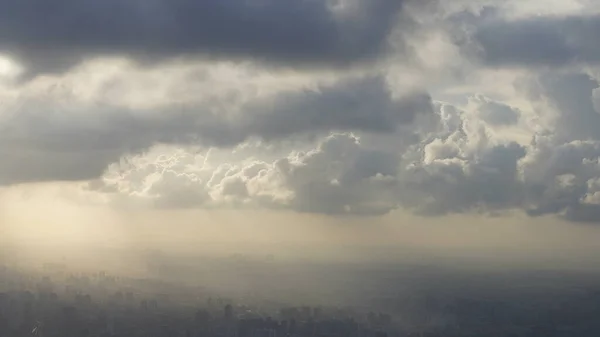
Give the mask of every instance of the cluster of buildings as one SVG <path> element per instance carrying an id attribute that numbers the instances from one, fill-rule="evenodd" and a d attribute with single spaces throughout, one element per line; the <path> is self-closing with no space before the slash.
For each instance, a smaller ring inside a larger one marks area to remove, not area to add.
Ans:
<path id="1" fill-rule="evenodd" d="M 412 296 L 386 297 L 380 301 L 375 299 L 361 307 L 353 306 L 338 307 L 297 305 L 298 301 L 283 303 L 254 297 L 226 298 L 199 287 L 168 283 L 155 279 L 137 279 L 112 276 L 105 273 L 72 275 L 56 266 L 51 266 L 39 274 L 0 267 L 0 337 L 40 336 L 45 337 L 288 337 L 449 337 L 486 336 L 545 337 L 600 336 L 600 292 L 595 287 L 524 288 L 514 291 L 485 292 L 479 295 L 472 292 L 453 291 L 444 295 L 427 292 L 411 291 Z"/>
<path id="2" fill-rule="evenodd" d="M 191 292 L 187 302 L 165 294 L 150 291 L 151 287 L 136 289 L 123 286 L 126 281 L 102 274 L 69 276 L 59 282 L 54 282 L 48 277 L 37 277 L 16 273 L 9 273 L 5 269 L 0 271 L 0 337 L 38 336 L 49 337 L 115 337 L 119 336 L 182 337 L 279 337 L 290 336 L 387 337 L 391 328 L 391 316 L 372 313 L 360 316 L 349 309 L 334 308 L 290 307 L 277 310 L 272 307 L 238 303 L 228 299 L 207 297 L 202 301 Z"/>

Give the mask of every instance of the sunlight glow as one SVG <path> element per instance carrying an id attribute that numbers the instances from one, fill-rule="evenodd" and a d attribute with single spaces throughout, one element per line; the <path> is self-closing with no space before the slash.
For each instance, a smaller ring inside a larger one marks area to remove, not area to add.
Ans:
<path id="1" fill-rule="evenodd" d="M 0 55 L 0 79 L 13 79 L 20 75 L 23 69 L 14 61 L 8 57 L 4 55 Z"/>

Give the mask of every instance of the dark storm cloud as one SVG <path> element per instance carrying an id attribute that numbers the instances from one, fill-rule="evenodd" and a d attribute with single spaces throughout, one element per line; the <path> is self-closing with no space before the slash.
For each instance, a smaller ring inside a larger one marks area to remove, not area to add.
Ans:
<path id="1" fill-rule="evenodd" d="M 559 17 L 536 17 L 511 21 L 495 19 L 481 25 L 475 34 L 475 40 L 482 49 L 484 61 L 493 66 L 559 66 L 576 63 L 600 63 L 600 40 L 596 37 L 600 32 L 600 15 L 585 17 L 581 16 Z"/>
<path id="2" fill-rule="evenodd" d="M 143 60 L 200 55 L 211 57 L 248 58 L 269 62 L 288 64 L 332 64 L 343 65 L 379 55 L 386 47 L 386 39 L 397 20 L 404 0 L 337 1 L 352 3 L 355 7 L 342 14 L 337 14 L 329 7 L 336 1 L 314 0 L 137 0 L 59 0 L 53 1 L 31 0 L 0 0 L 0 49 L 14 54 L 33 71 L 42 72 L 62 71 L 84 58 L 100 55 L 127 55 Z"/>

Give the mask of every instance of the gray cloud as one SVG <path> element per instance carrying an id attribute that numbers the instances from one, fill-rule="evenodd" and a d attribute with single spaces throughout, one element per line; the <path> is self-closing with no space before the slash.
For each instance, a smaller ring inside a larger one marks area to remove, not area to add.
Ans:
<path id="1" fill-rule="evenodd" d="M 483 212 L 487 213 L 517 208 L 522 206 L 523 193 L 521 185 L 518 181 L 518 161 L 525 156 L 526 150 L 517 144 L 512 143 L 505 145 L 498 145 L 473 158 L 464 161 L 456 160 L 436 161 L 421 167 L 417 166 L 412 168 L 404 174 L 408 193 L 404 196 L 406 204 L 416 209 L 419 214 L 430 215 L 439 215 L 451 213 Z"/>
<path id="2" fill-rule="evenodd" d="M 0 49 L 16 55 L 34 72 L 63 71 L 84 58 L 102 55 L 122 55 L 131 56 L 143 61 L 163 58 L 202 55 L 207 57 L 244 58 L 289 65 L 314 64 L 344 65 L 378 56 L 387 48 L 386 41 L 399 16 L 404 0 L 343 0 L 333 1 L 311 0 L 265 0 L 253 1 L 231 0 L 153 0 L 149 1 L 129 0 L 82 1 L 60 0 L 49 3 L 38 1 L 1 0 L 0 5 Z M 345 9 L 332 9 L 336 3 L 345 4 Z M 404 16 L 402 21 L 410 26 L 410 20 Z"/>
<path id="3" fill-rule="evenodd" d="M 477 111 L 481 120 L 493 126 L 510 126 L 518 123 L 521 113 L 519 110 L 508 105 L 500 102 L 493 101 L 481 96 L 475 98 Z"/>
<path id="4" fill-rule="evenodd" d="M 3 164 L 0 168 L 0 184 L 7 184 L 32 181 L 61 180 L 79 180 L 98 177 L 109 164 L 118 161 L 124 154 L 137 153 L 156 144 L 192 144 L 222 147 L 234 146 L 251 138 L 257 138 L 272 141 L 295 135 L 320 134 L 332 131 L 362 131 L 378 133 L 393 133 L 400 124 L 409 124 L 417 113 L 432 113 L 431 100 L 427 94 L 417 93 L 396 99 L 392 97 L 384 81 L 377 77 L 340 80 L 334 84 L 321 86 L 313 92 L 302 91 L 281 93 L 273 97 L 255 100 L 229 109 L 237 111 L 224 111 L 214 101 L 178 108 L 137 111 L 103 105 L 92 106 L 74 102 L 61 103 L 60 99 L 18 101 L 5 108 L 4 118 L 0 123 L 0 152 L 3 156 Z"/>
<path id="5" fill-rule="evenodd" d="M 525 206 L 529 215 L 561 214 L 567 220 L 585 222 L 600 222 L 600 213 L 596 198 L 595 182 L 600 175 L 600 167 L 597 162 L 600 157 L 600 134 L 596 126 L 600 124 L 600 116 L 593 105 L 593 94 L 598 85 L 597 81 L 582 73 L 551 73 L 539 74 L 532 87 L 531 94 L 535 99 L 545 103 L 545 108 L 553 112 L 549 115 L 553 122 L 553 129 L 547 130 L 534 136 L 528 148 L 528 154 L 521 164 L 521 182 L 526 192 L 526 202 Z"/>
<path id="6" fill-rule="evenodd" d="M 471 114 L 449 105 L 439 105 L 437 112 L 440 125 L 439 130 L 412 147 L 404 154 L 399 175 L 401 190 L 399 197 L 404 205 L 423 215 L 441 215 L 450 213 L 493 212 L 522 207 L 524 200 L 524 190 L 519 178 L 519 162 L 527 153 L 527 148 L 512 141 L 499 142 L 491 138 L 486 129 L 488 125 L 479 112 Z M 478 101 L 486 103 L 478 107 L 486 110 L 487 102 L 493 102 L 484 97 L 479 97 Z"/>
<path id="7" fill-rule="evenodd" d="M 480 23 L 474 35 L 474 40 L 481 46 L 483 59 L 488 65 L 497 66 L 563 66 L 571 64 L 598 64 L 600 60 L 600 44 L 596 37 L 600 29 L 600 16 L 546 17 L 542 16 L 516 20 L 509 20 L 495 19 Z"/>
<path id="8" fill-rule="evenodd" d="M 596 207 L 594 183 L 600 175 L 600 167 L 597 162 L 600 157 L 600 142 L 592 140 L 584 141 L 574 141 L 562 144 L 558 144 L 558 139 L 551 137 L 538 139 L 538 143 L 529 160 L 524 164 L 524 184 L 526 185 L 530 207 L 527 211 L 529 215 L 561 214 L 567 219 L 574 221 L 595 222 L 600 221 L 600 217 L 592 218 L 593 214 L 600 215 L 600 213 L 590 212 Z"/>
<path id="9" fill-rule="evenodd" d="M 600 84 L 594 79 L 587 74 L 579 72 L 560 74 L 552 73 L 543 73 L 538 76 L 537 82 L 532 90 L 532 94 L 537 97 L 546 99 L 549 104 L 557 111 L 557 127 L 555 131 L 557 136 L 568 141 L 576 139 L 584 140 L 591 139 L 600 139 L 600 129 L 596 126 L 600 124 L 600 113 L 594 105 L 593 98 L 595 90 L 599 88 Z"/>
<path id="10" fill-rule="evenodd" d="M 397 162 L 393 155 L 372 150 L 362 147 L 356 138 L 350 135 L 339 134 L 330 136 L 321 143 L 317 150 L 298 157 L 292 161 L 288 160 L 281 162 L 281 172 L 287 184 L 293 192 L 294 197 L 291 202 L 291 207 L 297 211 L 315 213 L 336 214 L 373 215 L 385 214 L 396 208 L 398 202 L 394 196 L 396 188 Z"/>
<path id="11" fill-rule="evenodd" d="M 384 80 L 380 77 L 370 77 L 362 79 L 341 83 L 339 85 L 319 88 L 318 90 L 278 95 L 271 100 L 252 105 L 248 109 L 257 112 L 251 114 L 242 122 L 243 128 L 253 135 L 260 135 L 265 138 L 280 138 L 285 135 L 304 132 L 339 130 L 382 132 L 394 132 L 398 125 L 411 123 L 417 113 L 432 113 L 433 109 L 430 96 L 426 93 L 418 92 L 408 95 L 397 101 L 391 98 L 391 94 Z"/>
<path id="12" fill-rule="evenodd" d="M 522 113 L 505 104 L 493 101 L 483 96 L 473 97 L 475 111 L 467 112 L 448 105 L 441 105 L 436 114 L 439 118 L 440 127 L 427 138 L 405 153 L 399 178 L 404 192 L 400 196 L 403 204 L 424 215 L 439 215 L 451 213 L 482 212 L 495 212 L 514 209 L 520 209 L 532 216 L 557 214 L 570 221 L 585 222 L 600 222 L 600 164 L 600 135 L 596 127 L 600 124 L 600 115 L 593 104 L 594 94 L 599 83 L 586 74 L 580 73 L 547 72 L 534 76 L 529 86 L 528 97 L 537 106 L 536 118 L 546 119 L 547 125 L 538 124 L 529 145 L 499 139 L 489 128 L 514 125 L 515 121 Z"/>

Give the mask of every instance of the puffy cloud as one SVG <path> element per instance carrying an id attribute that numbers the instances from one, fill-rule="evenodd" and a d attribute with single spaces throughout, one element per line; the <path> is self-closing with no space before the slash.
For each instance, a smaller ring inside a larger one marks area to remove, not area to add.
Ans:
<path id="1" fill-rule="evenodd" d="M 527 210 L 530 215 L 540 215 L 556 213 L 562 214 L 570 220 L 583 221 L 598 221 L 600 218 L 591 219 L 589 211 L 595 194 L 594 183 L 600 175 L 599 167 L 597 163 L 600 156 L 600 141 L 573 141 L 568 143 L 557 145 L 554 138 L 539 139 L 537 146 L 523 163 L 522 173 L 529 192 L 528 197 L 532 204 L 531 208 Z"/>
<path id="2" fill-rule="evenodd" d="M 328 137 L 315 150 L 299 154 L 279 162 L 280 178 L 290 187 L 294 197 L 290 203 L 293 209 L 304 212 L 311 212 L 341 214 L 345 213 L 364 214 L 375 214 L 386 213 L 397 206 L 393 196 L 395 188 L 396 162 L 385 154 L 372 150 L 361 148 L 358 139 L 350 135 L 339 134 Z"/>
<path id="3" fill-rule="evenodd" d="M 484 117 L 489 117 L 486 110 L 492 101 L 481 95 L 473 98 L 477 103 L 478 109 L 467 111 L 445 104 L 439 105 L 440 126 L 439 131 L 415 145 L 403 155 L 402 168 L 399 177 L 401 181 L 402 191 L 400 197 L 406 206 L 414 209 L 421 214 L 437 215 L 449 213 L 460 213 L 474 211 L 490 212 L 521 207 L 523 196 L 522 186 L 518 179 L 519 175 L 519 162 L 526 154 L 526 148 L 522 145 L 489 132 L 487 122 Z"/>
<path id="4" fill-rule="evenodd" d="M 554 73 L 541 75 L 533 86 L 532 94 L 545 103 L 539 107 L 551 112 L 552 128 L 534 136 L 528 155 L 522 162 L 522 178 L 527 187 L 531 207 L 527 212 L 532 215 L 559 213 L 572 221 L 600 221 L 600 214 L 593 203 L 595 191 L 595 182 L 600 175 L 599 167 L 597 163 L 600 156 L 600 135 L 594 126 L 600 123 L 599 116 L 593 107 L 593 93 L 599 84 L 587 75 L 580 73 L 568 73 L 558 74 Z"/>
<path id="5" fill-rule="evenodd" d="M 145 61 L 154 59 L 200 55 L 211 58 L 250 59 L 288 65 L 313 64 L 345 65 L 380 55 L 387 48 L 387 39 L 398 21 L 411 25 L 411 20 L 401 12 L 405 0 L 335 0 L 331 1 L 311 0 L 265 0 L 261 1 L 221 0 L 196 1 L 192 0 L 154 0 L 150 1 L 128 0 L 106 0 L 101 2 L 61 0 L 50 4 L 38 1 L 25 3 L 17 0 L 1 0 L 0 5 L 3 9 L 0 15 L 0 48 L 16 56 L 35 72 L 61 71 L 86 58 L 110 55 L 126 55 Z"/>
<path id="6" fill-rule="evenodd" d="M 372 215 L 386 213 L 397 207 L 396 190 L 397 159 L 392 155 L 363 147 L 355 134 L 340 133 L 327 136 L 313 148 L 305 152 L 292 152 L 288 156 L 268 162 L 255 159 L 249 159 L 240 163 L 224 163 L 211 165 L 204 159 L 195 159 L 190 153 L 170 156 L 171 160 L 160 159 L 166 157 L 151 152 L 130 160 L 135 165 L 114 165 L 106 176 L 88 185 L 89 189 L 110 195 L 125 196 L 136 203 L 143 201 L 152 205 L 179 207 L 243 207 L 247 206 L 290 209 L 300 212 L 332 214 Z"/>

